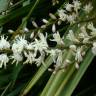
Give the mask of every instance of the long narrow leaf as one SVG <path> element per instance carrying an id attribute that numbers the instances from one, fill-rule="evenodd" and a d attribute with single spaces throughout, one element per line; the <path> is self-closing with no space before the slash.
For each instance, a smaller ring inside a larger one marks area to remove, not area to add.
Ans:
<path id="1" fill-rule="evenodd" d="M 63 87 L 61 93 L 60 91 L 59 95 L 57 91 L 56 96 L 71 96 L 72 93 L 76 87 L 82 77 L 90 64 L 94 57 L 94 56 L 91 51 L 90 49 L 88 53 L 87 53 L 85 58 L 84 59 L 84 60 L 81 65 L 79 69 L 73 76 L 73 77 L 74 78 L 70 77 L 70 82 L 68 82 L 66 87 Z"/>
<path id="2" fill-rule="evenodd" d="M 26 86 L 21 92 L 20 96 L 25 96 L 30 90 L 39 79 L 42 75 L 48 68 L 52 63 L 53 61 L 51 57 L 50 56 L 46 59 L 45 63 L 46 67 L 43 65 L 42 65 L 32 79 L 28 84 L 27 86 L 26 84 Z"/>

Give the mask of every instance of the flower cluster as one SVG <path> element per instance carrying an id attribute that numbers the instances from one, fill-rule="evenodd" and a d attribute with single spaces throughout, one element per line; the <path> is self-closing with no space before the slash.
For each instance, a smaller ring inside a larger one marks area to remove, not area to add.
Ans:
<path id="1" fill-rule="evenodd" d="M 75 0 L 71 3 L 73 4 L 67 3 L 66 3 L 64 8 L 58 10 L 58 11 L 56 16 L 51 13 L 49 14 L 52 20 L 56 21 L 56 22 L 52 24 L 52 34 L 51 34 L 53 39 L 50 39 L 47 34 L 47 31 L 45 36 L 41 31 L 42 28 L 45 29 L 50 22 L 48 20 L 44 19 L 42 20 L 44 24 L 45 25 L 40 26 L 40 30 L 39 27 L 34 20 L 32 22 L 33 26 L 37 29 L 37 33 L 34 39 L 34 31 L 32 32 L 31 33 L 30 37 L 26 36 L 27 32 L 28 33 L 29 33 L 29 29 L 25 28 L 23 30 L 26 34 L 15 36 L 15 37 L 11 42 L 9 38 L 9 42 L 6 36 L 6 39 L 4 35 L 0 37 L 0 52 L 1 50 L 0 59 L 0 68 L 5 67 L 6 69 L 6 66 L 11 59 L 13 65 L 15 62 L 16 66 L 18 63 L 27 64 L 33 64 L 33 63 L 39 66 L 42 64 L 46 67 L 45 60 L 45 58 L 50 55 L 53 61 L 55 69 L 54 74 L 57 70 L 62 69 L 64 69 L 71 64 L 74 63 L 76 68 L 78 69 L 79 68 L 79 64 L 82 62 L 88 48 L 91 47 L 92 51 L 93 54 L 96 55 L 96 29 L 91 21 L 91 23 L 85 23 L 81 25 L 79 23 L 77 32 L 71 29 L 68 32 L 67 37 L 66 35 L 61 37 L 60 34 L 61 33 L 57 30 L 56 25 L 60 25 L 62 22 L 66 21 L 70 23 L 71 24 L 75 23 L 76 21 L 79 17 L 79 11 L 81 8 L 81 2 L 77 0 Z M 84 6 L 83 10 L 88 14 L 92 9 L 93 8 L 90 3 L 89 4 Z M 71 52 L 72 60 L 69 58 L 63 58 L 63 56 L 65 53 L 65 51 L 69 51 Z M 54 47 L 49 47 L 49 45 L 47 41 L 48 38 L 50 42 L 54 41 L 58 44 Z M 10 30 L 8 32 L 14 34 L 14 31 Z M 65 39 L 67 39 L 67 43 L 66 45 Z M 10 53 L 9 53 L 6 51 L 10 51 Z M 59 0 L 56 0 L 53 2 L 57 1 Z M 51 70 L 52 72 L 52 69 L 48 69 Z M 60 47 L 61 45 L 62 47 L 62 48 Z M 66 60 L 63 60 L 64 59 Z"/>
<path id="2" fill-rule="evenodd" d="M 27 63 L 31 64 L 34 63 L 38 66 L 40 66 L 42 62 L 43 65 L 44 63 L 45 56 L 49 55 L 50 54 L 53 59 L 53 62 L 56 63 L 56 62 L 60 64 L 61 62 L 61 60 L 59 61 L 60 56 L 57 54 L 61 54 L 62 53 L 60 49 L 56 49 L 54 50 L 50 48 L 49 47 L 46 38 L 47 40 L 47 36 L 45 36 L 40 32 L 38 32 L 38 37 L 33 40 L 34 41 L 29 41 L 25 39 L 25 36 L 17 36 L 13 41 L 9 43 L 7 40 L 8 39 L 3 37 L 5 36 L 1 36 L 0 45 L 1 43 L 0 48 L 1 52 L 3 50 L 10 50 L 12 51 L 10 55 L 9 53 L 8 56 L 6 52 L 4 52 L 1 54 L 0 55 L 0 68 L 4 65 L 5 68 L 6 66 L 6 64 L 10 61 L 8 60 L 12 60 L 12 64 L 14 63 L 18 64 L 19 62 L 23 62 L 23 64 L 27 64 Z M 59 38 L 60 40 L 57 39 L 56 37 L 60 34 L 58 33 L 57 35 L 56 33 L 54 37 L 53 35 L 54 39 L 52 39 L 58 43 L 59 42 L 60 42 L 61 39 L 60 38 L 60 35 Z"/>
<path id="3" fill-rule="evenodd" d="M 5 37 L 3 36 L 1 36 L 0 44 L 0 50 L 6 50 L 10 49 L 12 52 L 13 53 L 8 56 L 7 57 L 7 53 L 4 53 L 0 54 L 0 65 L 2 68 L 3 64 L 6 68 L 6 65 L 9 61 L 10 59 L 13 60 L 12 64 L 14 63 L 18 64 L 19 62 L 23 62 L 23 64 L 25 64 L 30 63 L 30 64 L 34 63 L 38 66 L 42 65 L 40 64 L 42 63 L 45 67 L 44 61 L 46 56 L 50 55 L 53 59 L 53 61 L 56 65 L 55 68 L 57 68 L 63 63 L 63 59 L 62 59 L 64 51 L 64 50 L 69 50 L 69 48 L 72 52 L 73 57 L 74 55 L 74 60 L 76 63 L 76 68 L 78 68 L 77 64 L 78 64 L 83 61 L 83 58 L 86 52 L 86 50 L 88 47 L 88 46 L 92 47 L 92 50 L 93 54 L 96 54 L 96 43 L 94 38 L 96 37 L 96 29 L 93 25 L 93 23 L 89 23 L 87 24 L 82 26 L 78 26 L 80 27 L 79 34 L 76 34 L 73 30 L 69 30 L 68 34 L 67 34 L 66 38 L 72 42 L 67 46 L 70 46 L 66 49 L 66 43 L 62 40 L 65 38 L 61 38 L 59 33 L 57 30 L 57 32 L 53 34 L 53 39 L 50 40 L 53 41 L 57 42 L 57 45 L 61 45 L 65 47 L 64 49 L 56 48 L 50 48 L 47 42 L 47 34 L 45 37 L 42 32 L 38 32 L 38 36 L 33 41 L 29 41 L 25 39 L 25 36 L 17 36 L 13 41 L 9 43 Z M 86 31 L 89 30 L 88 32 Z"/>
<path id="4" fill-rule="evenodd" d="M 81 2 L 77 0 L 73 0 L 73 3 L 72 4 L 68 3 L 65 4 L 64 9 L 59 9 L 58 11 L 59 21 L 58 22 L 66 21 L 70 23 L 71 24 L 75 23 L 77 19 L 78 21 L 79 17 L 79 12 L 81 8 Z M 90 14 L 90 12 L 93 8 L 90 2 L 89 4 L 85 5 L 83 9 L 84 12 L 88 14 L 89 12 Z"/>

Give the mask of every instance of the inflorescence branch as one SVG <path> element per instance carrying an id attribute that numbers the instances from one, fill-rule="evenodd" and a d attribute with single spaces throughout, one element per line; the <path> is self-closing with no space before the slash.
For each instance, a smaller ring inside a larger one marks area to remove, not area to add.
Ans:
<path id="1" fill-rule="evenodd" d="M 78 69 L 79 68 L 79 64 L 83 61 L 84 57 L 85 56 L 88 49 L 91 48 L 93 54 L 96 55 L 96 29 L 93 24 L 92 22 L 83 22 L 83 24 L 78 24 L 78 32 L 73 31 L 75 30 L 70 29 L 67 34 L 67 36 L 60 36 L 60 32 L 58 31 L 56 27 L 57 25 L 59 26 L 64 23 L 69 23 L 70 25 L 74 24 L 78 21 L 80 20 L 80 16 L 79 11 L 82 10 L 85 15 L 85 18 L 88 18 L 88 15 L 93 8 L 90 2 L 89 4 L 88 4 L 83 7 L 83 10 L 81 7 L 81 2 L 77 0 L 74 0 L 72 4 L 66 3 L 64 7 L 64 8 L 59 9 L 55 15 L 51 13 L 48 15 L 50 16 L 52 20 L 47 21 L 49 20 L 43 19 L 42 21 L 44 24 L 39 27 L 35 21 L 32 21 L 32 23 L 35 28 L 35 30 L 32 30 L 32 32 L 27 28 L 22 29 L 24 30 L 18 30 L 20 31 L 16 32 L 12 30 L 7 30 L 12 34 L 12 40 L 8 40 L 3 34 L 0 38 L 0 68 L 4 67 L 5 69 L 8 64 L 9 61 L 12 60 L 12 64 L 15 63 L 16 65 L 20 62 L 23 62 L 23 64 L 33 64 L 33 63 L 39 66 L 42 64 L 45 66 L 47 65 L 44 62 L 46 57 L 50 55 L 52 58 L 54 65 L 54 70 L 49 68 L 48 70 L 51 71 L 55 72 L 54 73 L 58 70 L 66 69 L 67 66 L 74 63 L 76 68 Z M 47 31 L 45 36 L 42 32 L 43 31 L 50 25 L 51 26 L 52 24 L 52 29 L 51 36 L 52 34 L 52 38 L 51 40 L 48 36 L 48 35 Z M 67 50 L 71 51 L 72 59 L 73 60 L 69 59 L 63 60 L 63 55 L 66 50 Z M 51 42 L 56 42 L 57 45 L 53 47 L 50 47 L 50 44 L 48 43 L 48 39 Z M 27 36 L 30 32 L 31 34 L 28 38 Z M 66 41 L 67 39 L 67 43 L 66 45 Z M 27 37 L 28 39 L 25 38 Z"/>

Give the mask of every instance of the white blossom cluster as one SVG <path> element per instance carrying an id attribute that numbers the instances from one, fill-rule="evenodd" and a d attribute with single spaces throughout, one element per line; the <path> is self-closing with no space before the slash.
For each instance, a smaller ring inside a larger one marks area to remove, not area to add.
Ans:
<path id="1" fill-rule="evenodd" d="M 90 23 L 88 23 L 84 25 L 78 27 L 80 27 L 79 33 L 77 34 L 71 30 L 69 30 L 69 32 L 67 36 L 67 39 L 71 41 L 72 43 L 72 45 L 70 45 L 70 48 L 73 52 L 73 56 L 75 54 L 76 67 L 78 62 L 78 64 L 83 61 L 83 58 L 86 52 L 86 49 L 91 47 L 91 48 L 93 55 L 96 55 L 96 29 L 93 24 L 92 22 Z"/>
<path id="2" fill-rule="evenodd" d="M 59 21 L 58 22 L 66 21 L 70 23 L 71 24 L 75 23 L 77 19 L 78 21 L 79 17 L 79 12 L 81 8 L 82 10 L 82 7 L 81 2 L 77 0 L 73 0 L 73 3 L 72 4 L 68 3 L 65 4 L 64 9 L 63 8 L 58 10 L 58 13 L 57 13 L 59 17 Z M 83 9 L 84 12 L 88 14 L 89 12 L 90 14 L 90 12 L 93 8 L 90 2 L 89 4 L 85 5 Z"/>
<path id="3" fill-rule="evenodd" d="M 69 48 L 72 52 L 73 57 L 74 55 L 74 60 L 76 63 L 76 68 L 80 67 L 79 66 L 78 64 L 83 61 L 83 58 L 86 52 L 86 48 L 88 48 L 88 46 L 92 47 L 92 52 L 95 56 L 96 54 L 96 39 L 93 38 L 96 38 L 96 29 L 93 25 L 93 23 L 88 23 L 88 24 L 81 26 L 80 27 L 79 34 L 74 33 L 73 30 L 69 30 L 69 31 L 66 37 L 64 37 L 71 41 L 71 44 L 68 45 L 70 46 L 66 49 L 66 43 L 64 42 L 64 38 L 61 38 L 59 33 L 57 30 L 53 35 L 53 39 L 50 40 L 53 41 L 57 42 L 57 45 L 61 45 L 65 47 L 64 49 L 56 48 L 50 48 L 47 42 L 47 34 L 45 37 L 39 30 L 38 37 L 39 38 L 35 38 L 33 41 L 29 42 L 29 41 L 25 39 L 25 36 L 17 36 L 14 41 L 13 40 L 10 44 L 7 40 L 8 39 L 3 36 L 1 36 L 0 43 L 0 50 L 11 50 L 12 52 L 11 54 L 7 54 L 7 52 L 6 51 L 1 54 L 0 55 L 0 68 L 2 68 L 2 66 L 6 67 L 6 64 L 10 61 L 8 60 L 12 60 L 12 64 L 14 63 L 18 64 L 19 62 L 23 62 L 23 64 L 27 64 L 27 63 L 31 64 L 34 63 L 38 66 L 40 66 L 42 63 L 45 67 L 46 65 L 44 64 L 45 56 L 46 56 L 50 55 L 52 58 L 54 63 L 56 63 L 56 68 L 62 64 L 63 63 L 63 59 L 62 59 L 64 51 L 64 50 L 69 50 Z M 39 52 L 39 56 L 38 58 L 38 54 Z M 86 31 L 89 30 L 88 32 Z"/>
<path id="4" fill-rule="evenodd" d="M 45 36 L 41 31 L 35 21 L 32 21 L 33 26 L 38 29 L 37 35 L 34 39 L 34 32 L 32 32 L 28 40 L 26 39 L 26 35 L 29 31 L 27 28 L 23 28 L 25 29 L 23 31 L 27 33 L 25 35 L 21 36 L 21 35 L 16 36 L 14 40 L 10 41 L 10 40 L 8 41 L 7 37 L 4 36 L 4 35 L 0 37 L 0 68 L 4 67 L 5 68 L 9 61 L 11 61 L 13 65 L 14 63 L 17 64 L 21 63 L 24 64 L 35 64 L 39 67 L 42 63 L 46 68 L 45 59 L 47 56 L 51 56 L 52 59 L 55 64 L 55 71 L 60 69 L 65 68 L 70 64 L 74 62 L 77 69 L 79 68 L 79 64 L 82 62 L 88 48 L 91 47 L 92 51 L 93 54 L 96 55 L 96 29 L 93 24 L 94 23 L 86 23 L 82 25 L 79 25 L 78 28 L 79 29 L 77 33 L 75 31 L 71 30 L 70 29 L 67 35 L 68 36 L 62 37 L 60 36 L 60 32 L 57 30 L 56 25 L 60 25 L 62 21 L 66 21 L 66 20 L 71 24 L 75 23 L 76 20 L 79 16 L 79 11 L 81 8 L 81 2 L 77 0 L 74 0 L 72 4 L 68 3 L 66 3 L 64 9 L 59 9 L 57 13 L 59 18 L 59 19 L 54 15 L 51 13 L 49 14 L 51 18 L 51 19 L 56 20 L 58 19 L 58 22 L 52 24 L 52 34 L 53 39 L 49 39 L 47 35 L 47 31 Z M 73 57 L 72 59 L 74 60 L 69 59 L 63 60 L 63 55 L 66 50 L 69 51 L 71 51 Z M 89 4 L 84 6 L 83 10 L 88 14 L 92 9 L 93 8 L 90 3 Z M 47 39 L 51 40 L 50 41 L 50 42 L 55 41 L 57 44 L 58 45 L 54 48 L 49 47 L 49 45 L 47 41 Z M 46 25 L 51 22 L 45 19 L 42 20 L 44 24 L 40 28 L 46 28 Z M 66 39 L 68 39 L 70 43 L 66 47 L 66 42 L 63 41 Z M 14 31 L 10 30 L 8 30 L 10 34 L 11 33 L 14 34 Z M 60 47 L 56 47 L 58 46 L 62 46 L 62 48 Z M 10 53 L 6 52 L 8 51 L 12 52 Z"/>
<path id="5" fill-rule="evenodd" d="M 70 23 L 71 25 L 77 22 L 77 24 L 79 20 L 80 22 L 80 14 L 79 14 L 81 10 L 85 13 L 85 17 L 87 18 L 89 13 L 92 11 L 93 7 L 91 3 L 89 3 L 84 6 L 82 6 L 81 2 L 78 0 L 73 0 L 73 2 L 71 3 L 66 3 L 63 8 L 58 9 L 56 15 L 55 15 L 51 13 L 49 14 L 50 18 L 54 21 L 52 22 L 56 22 L 52 25 L 52 32 L 55 33 L 56 31 L 56 25 L 61 25 L 62 22 L 66 24 L 66 22 Z M 46 28 L 50 22 L 48 20 L 44 19 L 42 20 L 44 24 L 44 25 L 41 26 L 41 28 Z M 38 26 L 34 21 L 33 26 L 37 28 Z"/>
<path id="6" fill-rule="evenodd" d="M 62 62 L 57 59 L 61 57 L 57 54 L 60 54 L 61 53 L 61 49 L 56 49 L 54 50 L 50 48 L 49 47 L 46 38 L 47 40 L 47 36 L 44 36 L 43 33 L 39 32 L 38 33 L 38 38 L 35 38 L 34 41 L 30 42 L 24 38 L 26 37 L 24 36 L 17 36 L 13 41 L 9 43 L 10 42 L 6 40 L 8 39 L 3 37 L 5 36 L 1 36 L 0 43 L 0 50 L 3 51 L 5 50 L 6 51 L 1 54 L 0 55 L 0 68 L 4 67 L 2 66 L 6 67 L 6 64 L 10 61 L 8 60 L 12 60 L 12 64 L 14 63 L 19 64 L 17 63 L 22 62 L 23 64 L 27 64 L 27 63 L 31 64 L 34 63 L 38 66 L 40 66 L 42 62 L 43 65 L 44 63 L 45 56 L 49 55 L 50 53 L 50 55 L 53 59 L 54 64 L 55 63 L 58 62 L 59 65 Z M 56 34 L 54 34 L 53 39 L 53 41 L 59 42 L 58 40 L 61 39 L 59 35 L 60 34 L 58 33 Z M 8 51 L 10 50 L 12 51 L 11 54 L 7 54 L 7 50 Z M 58 35 L 59 37 L 59 39 L 58 39 Z M 38 56 L 39 53 L 39 58 Z"/>

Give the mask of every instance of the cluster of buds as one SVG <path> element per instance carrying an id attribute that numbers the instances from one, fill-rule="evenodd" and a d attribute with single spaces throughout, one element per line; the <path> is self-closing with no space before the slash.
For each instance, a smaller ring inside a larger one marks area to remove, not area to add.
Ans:
<path id="1" fill-rule="evenodd" d="M 68 3 L 66 3 L 63 9 L 59 9 L 57 13 L 59 17 L 59 21 L 57 22 L 62 22 L 66 21 L 71 24 L 72 24 L 79 20 L 80 18 L 79 19 L 80 16 L 79 11 L 83 8 L 80 6 L 82 6 L 81 2 L 77 0 L 73 0 L 73 3 L 72 4 Z M 84 13 L 89 14 L 90 12 L 93 8 L 90 2 L 89 4 L 88 4 L 84 6 L 82 11 L 84 11 Z"/>
<path id="2" fill-rule="evenodd" d="M 53 6 L 59 3 L 59 0 L 52 0 L 52 4 Z"/>

